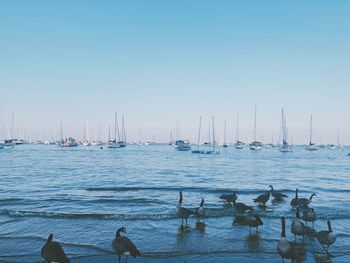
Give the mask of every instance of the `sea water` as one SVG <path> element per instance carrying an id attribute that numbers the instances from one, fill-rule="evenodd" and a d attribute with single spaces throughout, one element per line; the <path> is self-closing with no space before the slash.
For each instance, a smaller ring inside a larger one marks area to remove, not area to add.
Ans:
<path id="1" fill-rule="evenodd" d="M 132 145 L 119 149 L 110 149 L 91 146 L 87 147 L 61 148 L 54 145 L 21 145 L 0 150 L 0 262 L 41 262 L 40 250 L 50 233 L 54 233 L 54 239 L 60 242 L 72 262 L 116 262 L 117 258 L 111 251 L 111 243 L 118 227 L 126 226 L 128 236 L 136 245 L 143 256 L 129 262 L 281 262 L 276 246 L 281 234 L 280 217 L 287 216 L 287 239 L 294 240 L 289 228 L 295 213 L 289 204 L 294 195 L 295 188 L 299 188 L 299 197 L 308 197 L 313 193 L 317 194 L 311 204 L 317 215 L 315 230 L 327 230 L 326 220 L 331 220 L 334 231 L 337 235 L 337 240 L 327 256 L 314 238 L 305 236 L 304 245 L 306 252 L 302 262 L 320 262 L 326 258 L 332 262 L 350 262 L 350 157 L 346 156 L 350 150 L 346 148 L 336 150 L 322 149 L 312 152 L 307 151 L 301 146 L 296 146 L 293 153 L 281 153 L 275 148 L 267 148 L 257 152 L 247 149 L 219 148 L 220 154 L 202 155 L 176 151 L 171 145 L 150 145 L 146 146 Z M 239 190 L 238 201 L 254 206 L 264 223 L 257 232 L 253 228 L 250 235 L 249 228 L 233 224 L 234 211 L 230 205 L 219 199 L 220 194 Z M 195 210 L 204 197 L 206 211 L 205 226 L 198 227 L 196 218 L 190 217 L 188 230 L 181 228 L 181 219 L 177 218 L 175 210 L 179 197 L 179 190 L 183 191 L 184 201 L 183 206 Z M 271 183 L 276 189 L 288 195 L 288 199 L 278 203 L 269 201 L 265 208 L 258 208 L 252 199 L 268 190 Z"/>

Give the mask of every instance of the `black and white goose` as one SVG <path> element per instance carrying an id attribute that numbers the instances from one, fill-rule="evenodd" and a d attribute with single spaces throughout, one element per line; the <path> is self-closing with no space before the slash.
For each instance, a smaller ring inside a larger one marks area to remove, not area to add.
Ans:
<path id="1" fill-rule="evenodd" d="M 292 199 L 290 203 L 291 206 L 294 207 L 298 206 L 298 198 L 299 200 L 298 195 L 298 191 L 300 190 L 296 189 L 295 192 L 295 198 Z"/>
<path id="2" fill-rule="evenodd" d="M 64 251 L 62 247 L 58 242 L 54 241 L 53 240 L 53 234 L 50 234 L 45 244 L 42 248 L 41 251 L 41 255 L 45 260 L 45 261 L 50 263 L 52 262 L 65 263 L 69 263 L 69 260 Z"/>
<path id="3" fill-rule="evenodd" d="M 192 210 L 182 207 L 183 200 L 182 191 L 180 191 L 180 196 L 177 207 L 176 208 L 176 215 L 182 219 L 182 223 L 181 226 L 183 226 L 183 221 L 185 218 L 186 226 L 187 228 L 187 219 L 188 219 L 190 215 L 194 214 Z"/>
<path id="4" fill-rule="evenodd" d="M 235 201 L 233 204 L 233 208 L 237 211 L 235 212 L 242 213 L 249 211 L 254 211 L 254 209 L 250 206 L 243 204 L 245 203 L 240 202 L 236 203 Z"/>
<path id="5" fill-rule="evenodd" d="M 313 192 L 309 198 L 298 198 L 298 206 L 301 207 L 306 207 L 312 202 L 312 198 L 315 196 L 318 196 L 314 193 Z"/>
<path id="6" fill-rule="evenodd" d="M 231 194 L 222 194 L 220 197 L 221 200 L 225 200 L 229 203 L 233 203 L 237 200 L 238 196 L 237 197 L 238 191 L 235 191 Z"/>
<path id="7" fill-rule="evenodd" d="M 134 257 L 139 256 L 142 254 L 140 252 L 129 238 L 125 236 L 121 236 L 121 233 L 126 233 L 126 227 L 122 227 L 118 229 L 116 233 L 115 238 L 112 242 L 112 248 L 119 258 L 119 263 L 121 262 L 121 258 L 124 254 L 126 257 L 126 263 L 128 255 L 132 255 Z"/>
<path id="8" fill-rule="evenodd" d="M 314 226 L 314 222 L 316 219 L 316 215 L 314 211 L 314 208 L 309 208 L 308 210 L 303 213 L 303 215 L 302 219 L 305 221 L 306 225 L 306 227 L 308 222 L 312 222 L 313 228 Z"/>
<path id="9" fill-rule="evenodd" d="M 197 208 L 196 213 L 198 220 L 199 223 L 201 217 L 203 220 L 204 223 L 205 212 L 204 203 L 204 198 L 202 198 L 201 201 L 200 206 Z"/>
<path id="10" fill-rule="evenodd" d="M 268 187 L 272 189 L 270 191 L 273 198 L 278 201 L 282 200 L 283 198 L 287 198 L 288 196 L 278 191 L 275 191 L 272 185 L 268 185 L 270 186 Z"/>
<path id="11" fill-rule="evenodd" d="M 281 222 L 282 228 L 281 237 L 277 245 L 277 250 L 282 259 L 283 263 L 285 258 L 287 259 L 291 259 L 291 262 L 294 262 L 294 259 L 296 259 L 296 252 L 295 243 L 291 242 L 286 239 L 285 224 L 285 217 L 281 217 Z"/>
<path id="12" fill-rule="evenodd" d="M 331 225 L 331 223 L 328 219 L 327 223 L 328 227 L 328 230 L 319 231 L 316 235 L 316 237 L 318 241 L 326 252 L 328 253 L 329 246 L 331 246 L 336 240 L 336 236 L 333 232 Z"/>
<path id="13" fill-rule="evenodd" d="M 268 191 L 263 194 L 252 200 L 255 202 L 259 204 L 259 206 L 265 206 L 268 201 L 270 197 L 270 192 Z"/>
<path id="14" fill-rule="evenodd" d="M 296 236 L 302 236 L 304 241 L 304 236 L 306 233 L 306 228 L 303 222 L 301 221 L 300 216 L 299 209 L 297 208 L 296 214 L 296 218 L 293 219 L 291 229 L 291 233 L 294 234 L 295 238 L 295 242 L 296 240 Z"/>

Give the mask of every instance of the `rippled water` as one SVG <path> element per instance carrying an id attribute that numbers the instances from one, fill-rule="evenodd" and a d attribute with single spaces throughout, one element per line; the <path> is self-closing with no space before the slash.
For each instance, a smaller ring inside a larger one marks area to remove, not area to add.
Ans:
<path id="1" fill-rule="evenodd" d="M 41 262 L 40 249 L 49 233 L 54 233 L 55 239 L 61 242 L 72 261 L 88 262 L 97 257 L 103 258 L 100 262 L 113 262 L 110 245 L 117 228 L 125 226 L 129 235 L 144 256 L 131 262 L 139 262 L 151 260 L 194 262 L 212 262 L 216 259 L 222 261 L 237 262 L 262 260 L 266 262 L 281 262 L 275 248 L 280 235 L 280 216 L 285 215 L 287 219 L 287 237 L 291 240 L 290 226 L 293 213 L 289 204 L 294 195 L 294 188 L 300 188 L 300 197 L 309 197 L 314 191 L 317 195 L 312 202 L 318 217 L 314 227 L 318 230 L 327 229 L 326 220 L 330 218 L 338 241 L 330 248 L 332 262 L 350 262 L 350 210 L 348 205 L 350 198 L 350 157 L 346 156 L 349 149 L 330 150 L 324 149 L 314 152 L 305 151 L 302 147 L 296 147 L 293 153 L 283 154 L 272 148 L 257 152 L 248 150 L 220 149 L 221 153 L 217 155 L 196 155 L 189 152 L 177 152 L 170 146 L 129 146 L 124 149 L 102 149 L 98 147 L 63 149 L 55 146 L 33 145 L 25 145 L 0 150 L 0 262 Z M 276 190 L 281 190 L 290 197 L 282 203 L 268 202 L 266 209 L 256 208 L 264 223 L 258 234 L 249 235 L 249 229 L 232 224 L 233 209 L 219 199 L 220 194 L 239 189 L 239 200 L 254 206 L 252 199 L 267 190 L 269 184 L 273 184 Z M 179 228 L 181 223 L 175 214 L 179 188 L 183 190 L 185 207 L 196 209 L 204 196 L 207 216 L 205 229 L 197 229 L 195 217 L 189 220 L 190 230 L 182 233 Z M 315 262 L 324 256 L 318 244 L 311 238 L 305 238 L 306 254 L 302 262 Z"/>

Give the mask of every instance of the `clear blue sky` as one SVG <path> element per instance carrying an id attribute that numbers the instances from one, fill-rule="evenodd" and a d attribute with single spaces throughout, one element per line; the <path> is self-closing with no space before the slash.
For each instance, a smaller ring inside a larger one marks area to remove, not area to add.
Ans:
<path id="1" fill-rule="evenodd" d="M 203 116 L 203 125 L 206 132 L 210 116 L 215 114 L 218 139 L 222 141 L 224 120 L 227 119 L 228 135 L 233 136 L 237 111 L 240 115 L 240 134 L 243 140 L 252 140 L 254 104 L 258 104 L 258 137 L 270 140 L 272 132 L 277 138 L 280 124 L 280 111 L 284 106 L 287 116 L 287 125 L 295 143 L 306 143 L 308 139 L 309 117 L 312 112 L 314 119 L 314 135 L 317 142 L 335 142 L 339 127 L 342 142 L 350 144 L 349 100 L 350 92 L 350 1 L 202 1 L 0 1 L 0 87 L 1 93 L 0 116 L 0 137 L 7 137 L 12 109 L 15 113 L 15 126 L 18 134 L 25 130 L 27 135 L 33 138 L 59 134 L 59 120 L 63 121 L 64 134 L 82 137 L 84 124 L 88 119 L 91 137 L 95 136 L 99 121 L 104 129 L 113 121 L 113 112 L 125 113 L 128 137 L 137 140 L 140 126 L 142 131 L 142 139 L 168 140 L 170 130 L 174 130 L 178 120 L 182 137 L 192 140 L 196 138 L 199 115 Z"/>

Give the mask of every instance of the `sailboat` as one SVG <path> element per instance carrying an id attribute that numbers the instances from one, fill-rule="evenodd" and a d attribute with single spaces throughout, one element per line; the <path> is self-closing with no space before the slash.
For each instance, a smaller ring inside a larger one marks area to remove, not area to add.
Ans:
<path id="1" fill-rule="evenodd" d="M 293 151 L 291 145 L 288 144 L 287 139 L 287 133 L 286 122 L 286 118 L 284 114 L 283 107 L 282 110 L 282 136 L 283 140 L 282 144 L 279 148 L 279 151 L 282 152 L 291 152 Z"/>
<path id="2" fill-rule="evenodd" d="M 89 146 L 92 144 L 89 142 L 88 127 L 88 123 L 87 121 L 86 126 L 84 124 L 84 139 L 82 143 L 83 146 Z"/>
<path id="3" fill-rule="evenodd" d="M 306 146 L 305 149 L 311 151 L 313 151 L 318 150 L 318 146 L 314 143 L 312 141 L 312 131 L 313 133 L 312 126 L 312 116 L 311 114 L 310 121 L 310 138 L 309 145 Z"/>
<path id="4" fill-rule="evenodd" d="M 237 116 L 236 131 L 236 142 L 234 143 L 234 147 L 237 149 L 243 149 L 245 144 L 239 140 L 239 119 L 238 114 L 237 112 Z"/>
<path id="5" fill-rule="evenodd" d="M 103 142 L 101 140 L 101 125 L 99 121 L 98 126 L 98 133 L 97 140 L 94 141 L 90 144 L 94 146 L 99 146 L 103 145 Z"/>
<path id="6" fill-rule="evenodd" d="M 61 135 L 61 139 L 58 144 L 61 147 L 74 147 L 78 146 L 78 144 L 76 140 L 72 137 L 70 137 L 63 139 L 63 135 L 62 122 L 60 122 Z"/>
<path id="7" fill-rule="evenodd" d="M 200 145 L 201 126 L 201 123 L 202 117 L 200 117 L 199 125 L 199 129 L 197 145 L 197 150 L 193 150 L 192 153 L 199 154 L 217 154 L 221 152 L 215 151 L 215 137 L 214 120 L 214 115 L 212 118 L 212 125 L 213 131 L 212 133 L 213 137 L 212 150 L 201 150 L 199 149 Z M 210 145 L 210 138 L 209 141 L 207 144 L 208 145 Z"/>
<path id="8" fill-rule="evenodd" d="M 226 121 L 225 119 L 224 130 L 224 140 L 223 147 L 226 148 L 228 147 L 228 144 L 226 142 Z"/>
<path id="9" fill-rule="evenodd" d="M 329 144 L 328 147 L 329 149 L 334 150 L 339 149 L 337 148 L 342 148 L 344 147 L 340 144 L 339 139 L 339 131 L 338 129 L 337 140 L 337 144 Z"/>
<path id="10" fill-rule="evenodd" d="M 258 141 L 256 141 L 256 118 L 257 108 L 255 103 L 255 105 L 254 126 L 254 138 L 253 142 L 252 142 L 249 144 L 250 150 L 254 150 L 257 151 L 262 149 L 262 143 Z"/>

